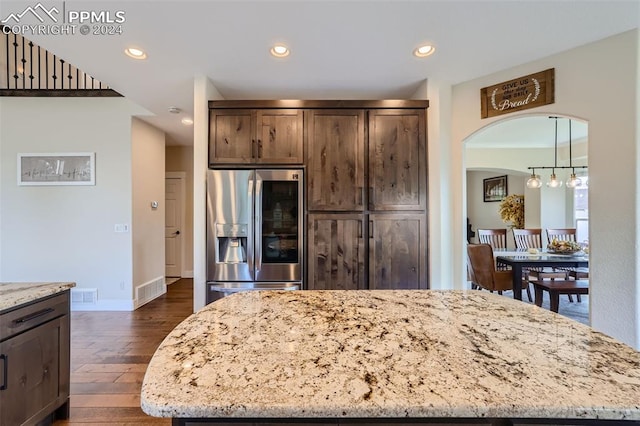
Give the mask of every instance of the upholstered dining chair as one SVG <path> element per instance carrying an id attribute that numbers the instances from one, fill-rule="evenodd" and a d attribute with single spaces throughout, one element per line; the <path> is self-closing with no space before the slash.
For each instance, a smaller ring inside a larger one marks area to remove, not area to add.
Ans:
<path id="1" fill-rule="evenodd" d="M 480 244 L 488 244 L 494 249 L 507 249 L 507 229 L 477 229 L 477 233 Z"/>
<path id="2" fill-rule="evenodd" d="M 469 269 L 472 283 L 479 288 L 483 288 L 492 292 L 496 291 L 500 294 L 504 291 L 513 289 L 512 270 L 496 270 L 493 254 L 493 250 L 489 244 L 467 244 L 467 250 Z"/>

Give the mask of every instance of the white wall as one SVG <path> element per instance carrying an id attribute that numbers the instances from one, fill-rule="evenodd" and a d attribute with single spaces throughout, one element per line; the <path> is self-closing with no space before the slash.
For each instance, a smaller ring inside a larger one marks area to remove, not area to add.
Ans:
<path id="1" fill-rule="evenodd" d="M 133 209 L 132 232 L 133 254 L 133 292 L 132 297 L 136 299 L 135 289 L 141 285 L 160 280 L 164 283 L 165 269 L 165 153 L 165 133 L 139 119 L 135 118 L 132 121 L 131 137 L 132 143 L 132 189 Z M 158 201 L 158 208 L 154 210 L 151 206 L 152 201 Z M 167 290 L 163 285 L 163 292 L 155 294 L 158 296 Z M 136 301 L 136 306 L 143 301 Z"/>
<path id="2" fill-rule="evenodd" d="M 589 121 L 589 160 L 591 321 L 593 327 L 638 348 L 640 344 L 639 304 L 640 298 L 637 244 L 639 239 L 637 188 L 639 170 L 637 147 L 639 143 L 638 124 L 638 29 L 459 85 L 453 87 L 453 136 L 454 161 L 450 177 L 456 194 L 463 194 L 464 141 L 475 132 L 500 118 L 480 119 L 480 88 L 549 68 L 555 68 L 555 103 L 529 110 L 536 113 L 565 115 Z M 461 287 L 464 281 L 464 264 L 462 224 L 465 219 L 465 200 L 460 196 L 455 201 L 454 214 L 458 218 L 451 233 L 459 238 L 455 250 L 454 286 Z"/>
<path id="3" fill-rule="evenodd" d="M 103 309 L 132 309 L 132 233 L 114 233 L 114 224 L 132 224 L 132 194 L 131 115 L 144 111 L 124 98 L 43 98 L 1 97 L 0 102 L 0 197 L 1 203 L 0 244 L 2 256 L 0 260 L 0 281 L 75 281 L 80 288 L 98 288 L 99 307 Z M 95 152 L 96 168 L 96 186 L 17 186 L 17 157 L 18 152 Z"/>
<path id="4" fill-rule="evenodd" d="M 195 312 L 205 305 L 206 281 L 206 211 L 205 207 L 206 197 L 206 173 L 208 166 L 208 150 L 209 116 L 208 101 L 224 99 L 206 76 L 197 76 L 194 80 L 194 122 L 193 189 L 193 230 L 194 246 L 193 250 L 194 260 L 194 297 L 193 304 Z"/>
<path id="5" fill-rule="evenodd" d="M 184 263 L 182 267 L 184 271 L 183 277 L 188 278 L 193 277 L 193 174 L 194 153 L 193 146 L 166 146 L 165 171 L 170 172 L 185 172 L 186 179 L 185 186 L 186 190 L 185 197 L 185 229 L 182 233 L 183 237 Z"/>
<path id="6" fill-rule="evenodd" d="M 478 229 L 507 229 L 507 244 L 508 248 L 514 248 L 514 242 L 511 232 L 510 224 L 502 221 L 499 212 L 500 202 L 484 202 L 483 181 L 482 180 L 506 174 L 493 171 L 489 172 L 483 171 L 467 171 L 467 214 L 474 231 Z M 508 195 L 513 194 L 523 194 L 526 179 L 521 175 L 507 174 L 507 183 Z M 477 232 L 475 238 L 471 242 L 478 242 Z"/>

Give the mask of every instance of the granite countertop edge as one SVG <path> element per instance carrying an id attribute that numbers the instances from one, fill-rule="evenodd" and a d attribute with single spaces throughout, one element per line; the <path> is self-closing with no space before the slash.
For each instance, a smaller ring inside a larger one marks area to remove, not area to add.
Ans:
<path id="1" fill-rule="evenodd" d="M 589 327 L 533 305 L 481 291 L 389 290 L 364 291 L 311 291 L 285 292 L 246 292 L 230 296 L 209 305 L 183 321 L 162 342 L 148 366 L 141 389 L 141 408 L 150 416 L 182 418 L 302 418 L 495 418 L 640 420 L 640 352 Z"/>
<path id="2" fill-rule="evenodd" d="M 76 286 L 75 282 L 4 282 L 0 284 L 0 313 L 16 308 L 22 305 L 27 304 L 42 298 L 54 295 L 61 292 L 67 291 Z"/>

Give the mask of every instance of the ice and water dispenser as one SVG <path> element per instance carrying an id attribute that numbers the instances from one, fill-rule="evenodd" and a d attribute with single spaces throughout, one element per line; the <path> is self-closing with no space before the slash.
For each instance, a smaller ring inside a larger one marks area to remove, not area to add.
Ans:
<path id="1" fill-rule="evenodd" d="M 225 263 L 234 264 L 247 262 L 248 224 L 226 224 L 218 223 L 216 225 L 217 253 L 219 257 L 216 261 L 218 263 Z"/>

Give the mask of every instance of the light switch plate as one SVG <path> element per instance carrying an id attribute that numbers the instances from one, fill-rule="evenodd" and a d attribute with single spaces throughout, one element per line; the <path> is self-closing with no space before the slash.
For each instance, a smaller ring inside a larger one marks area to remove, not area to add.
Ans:
<path id="1" fill-rule="evenodd" d="M 114 227 L 114 232 L 119 233 L 125 233 L 129 232 L 129 225 L 127 224 L 115 224 Z"/>

